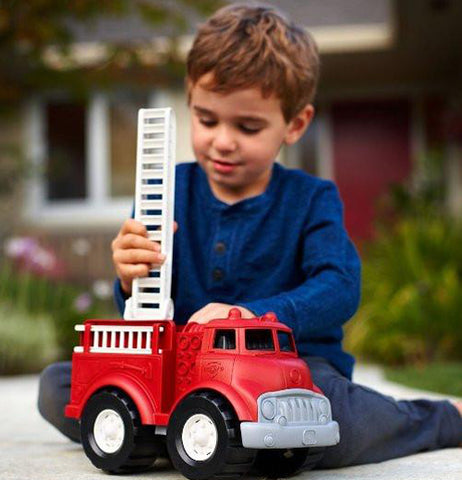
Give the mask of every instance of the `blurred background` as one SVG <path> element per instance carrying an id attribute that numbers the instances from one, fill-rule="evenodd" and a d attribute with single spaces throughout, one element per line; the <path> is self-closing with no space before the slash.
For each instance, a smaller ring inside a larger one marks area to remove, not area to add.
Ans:
<path id="1" fill-rule="evenodd" d="M 26 2 L 4 0 L 0 6 L 0 374 L 34 372 L 55 359 L 69 358 L 76 339 L 72 327 L 85 317 L 118 316 L 112 303 L 112 268 L 110 242 L 131 211 L 135 180 L 136 116 L 139 107 L 174 107 L 178 123 L 178 162 L 191 161 L 188 114 L 184 89 L 185 57 L 198 24 L 226 1 L 158 0 L 30 0 Z M 407 381 L 443 382 L 429 387 L 462 395 L 462 125 L 462 2 L 455 0 L 269 0 L 311 31 L 321 48 L 322 70 L 314 123 L 300 143 L 280 153 L 282 163 L 337 182 L 345 207 L 345 225 L 360 251 L 364 266 L 362 307 L 347 328 L 347 346 L 363 359 L 389 365 L 390 376 L 410 371 Z"/>

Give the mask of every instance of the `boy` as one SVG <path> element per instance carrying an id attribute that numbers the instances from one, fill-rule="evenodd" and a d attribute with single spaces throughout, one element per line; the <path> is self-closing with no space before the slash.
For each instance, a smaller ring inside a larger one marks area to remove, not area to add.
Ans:
<path id="1" fill-rule="evenodd" d="M 187 85 L 192 121 L 192 143 L 197 163 L 177 166 L 175 215 L 178 229 L 175 235 L 172 295 L 175 303 L 175 321 L 181 325 L 188 321 L 203 322 L 226 316 L 231 305 L 237 306 L 246 318 L 272 311 L 293 329 L 299 352 L 309 365 L 315 382 L 331 401 L 334 419 L 340 424 L 341 443 L 327 450 L 317 467 L 326 468 L 380 461 L 424 450 L 455 446 L 462 441 L 462 417 L 450 402 L 398 402 L 350 382 L 354 359 L 342 350 L 342 326 L 355 312 L 359 303 L 360 275 L 359 258 L 343 227 L 341 202 L 334 184 L 297 171 L 288 170 L 274 163 L 281 146 L 295 144 L 307 129 L 314 113 L 311 103 L 315 94 L 319 65 L 317 49 L 311 37 L 301 28 L 289 22 L 272 8 L 235 5 L 218 11 L 199 31 L 188 57 Z M 133 220 L 126 220 L 112 246 L 114 263 L 118 277 L 115 285 L 116 299 L 122 313 L 134 278 L 146 275 L 150 265 L 164 262 L 158 245 L 147 240 L 144 226 Z M 56 368 L 45 373 L 42 379 L 43 398 L 50 389 Z M 46 402 L 40 401 L 42 412 L 46 415 Z M 70 426 L 60 429 L 70 436 Z"/>

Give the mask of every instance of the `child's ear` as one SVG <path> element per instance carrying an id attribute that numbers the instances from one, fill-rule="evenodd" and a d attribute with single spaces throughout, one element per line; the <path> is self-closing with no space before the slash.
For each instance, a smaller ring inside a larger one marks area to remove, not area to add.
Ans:
<path id="1" fill-rule="evenodd" d="M 312 104 L 308 104 L 291 120 L 287 126 L 287 130 L 284 138 L 284 142 L 288 145 L 292 145 L 298 141 L 304 133 L 308 127 L 314 115 L 314 108 Z"/>

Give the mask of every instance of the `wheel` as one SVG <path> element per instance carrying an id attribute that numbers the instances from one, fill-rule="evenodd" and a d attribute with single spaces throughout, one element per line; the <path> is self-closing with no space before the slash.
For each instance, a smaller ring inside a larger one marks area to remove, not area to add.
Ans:
<path id="1" fill-rule="evenodd" d="M 167 432 L 167 446 L 171 461 L 177 470 L 186 477 L 193 480 L 202 480 L 210 478 L 229 478 L 238 477 L 246 473 L 252 465 L 255 457 L 255 450 L 242 448 L 239 425 L 235 414 L 228 402 L 218 395 L 209 392 L 191 395 L 182 401 L 172 415 Z"/>
<path id="2" fill-rule="evenodd" d="M 296 474 L 302 470 L 308 470 L 314 467 L 316 463 L 320 460 L 324 449 L 318 448 L 297 448 L 293 449 L 280 449 L 258 450 L 254 465 L 252 469 L 253 473 L 271 478 L 288 477 Z"/>
<path id="3" fill-rule="evenodd" d="M 157 458 L 158 450 L 158 442 L 154 434 L 154 427 L 141 425 L 138 413 L 134 404 L 128 397 L 117 391 L 112 390 L 98 393 L 91 397 L 84 409 L 81 420 L 81 438 L 83 447 L 87 456 L 96 467 L 111 473 L 125 473 L 141 471 L 150 467 Z"/>

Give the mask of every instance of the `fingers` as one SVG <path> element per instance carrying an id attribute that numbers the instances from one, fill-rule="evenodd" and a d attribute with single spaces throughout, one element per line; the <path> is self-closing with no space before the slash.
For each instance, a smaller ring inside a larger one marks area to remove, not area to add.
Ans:
<path id="1" fill-rule="evenodd" d="M 121 228 L 120 233 L 122 235 L 124 235 L 128 233 L 132 233 L 136 235 L 140 235 L 146 237 L 147 237 L 147 230 L 145 226 L 140 222 L 136 220 L 132 219 L 127 219 L 123 224 Z"/>
<path id="2" fill-rule="evenodd" d="M 150 269 L 154 266 L 159 266 L 163 264 L 165 260 L 165 255 L 161 253 L 161 247 L 159 243 L 149 240 L 146 228 L 142 223 L 133 219 L 128 219 L 123 224 L 118 234 L 112 243 L 113 261 L 117 275 L 120 279 L 122 288 L 127 294 L 131 294 L 131 286 L 134 278 L 147 276 Z"/>
<path id="3" fill-rule="evenodd" d="M 204 307 L 193 314 L 188 321 L 188 323 L 193 322 L 201 324 L 205 324 L 212 320 L 220 318 L 227 318 L 229 311 L 232 306 L 227 304 L 215 303 L 210 303 Z"/>
<path id="4" fill-rule="evenodd" d="M 136 264 L 143 263 L 148 265 L 150 264 L 158 266 L 162 265 L 165 259 L 165 255 L 161 253 L 151 250 L 139 249 L 126 249 L 120 248 L 114 251 L 113 256 L 114 263 L 119 264 Z"/>
<path id="5" fill-rule="evenodd" d="M 196 322 L 194 323 L 204 324 L 209 322 L 215 319 L 224 319 L 228 317 L 231 308 L 236 308 L 240 310 L 242 318 L 247 319 L 255 317 L 255 314 L 249 310 L 243 307 L 226 304 L 218 303 L 209 303 L 204 307 L 193 314 L 188 321 L 188 323 Z"/>
<path id="6" fill-rule="evenodd" d="M 117 246 L 122 249 L 139 249 L 148 250 L 156 252 L 160 252 L 161 248 L 159 243 L 149 240 L 149 239 L 139 235 L 131 233 L 127 233 L 119 238 L 118 241 Z"/>
<path id="7" fill-rule="evenodd" d="M 120 264 L 120 270 L 119 277 L 125 279 L 130 279 L 130 283 L 134 278 L 143 277 L 147 276 L 149 272 L 149 266 L 145 264 L 134 264 L 136 265 L 128 264 Z"/>

